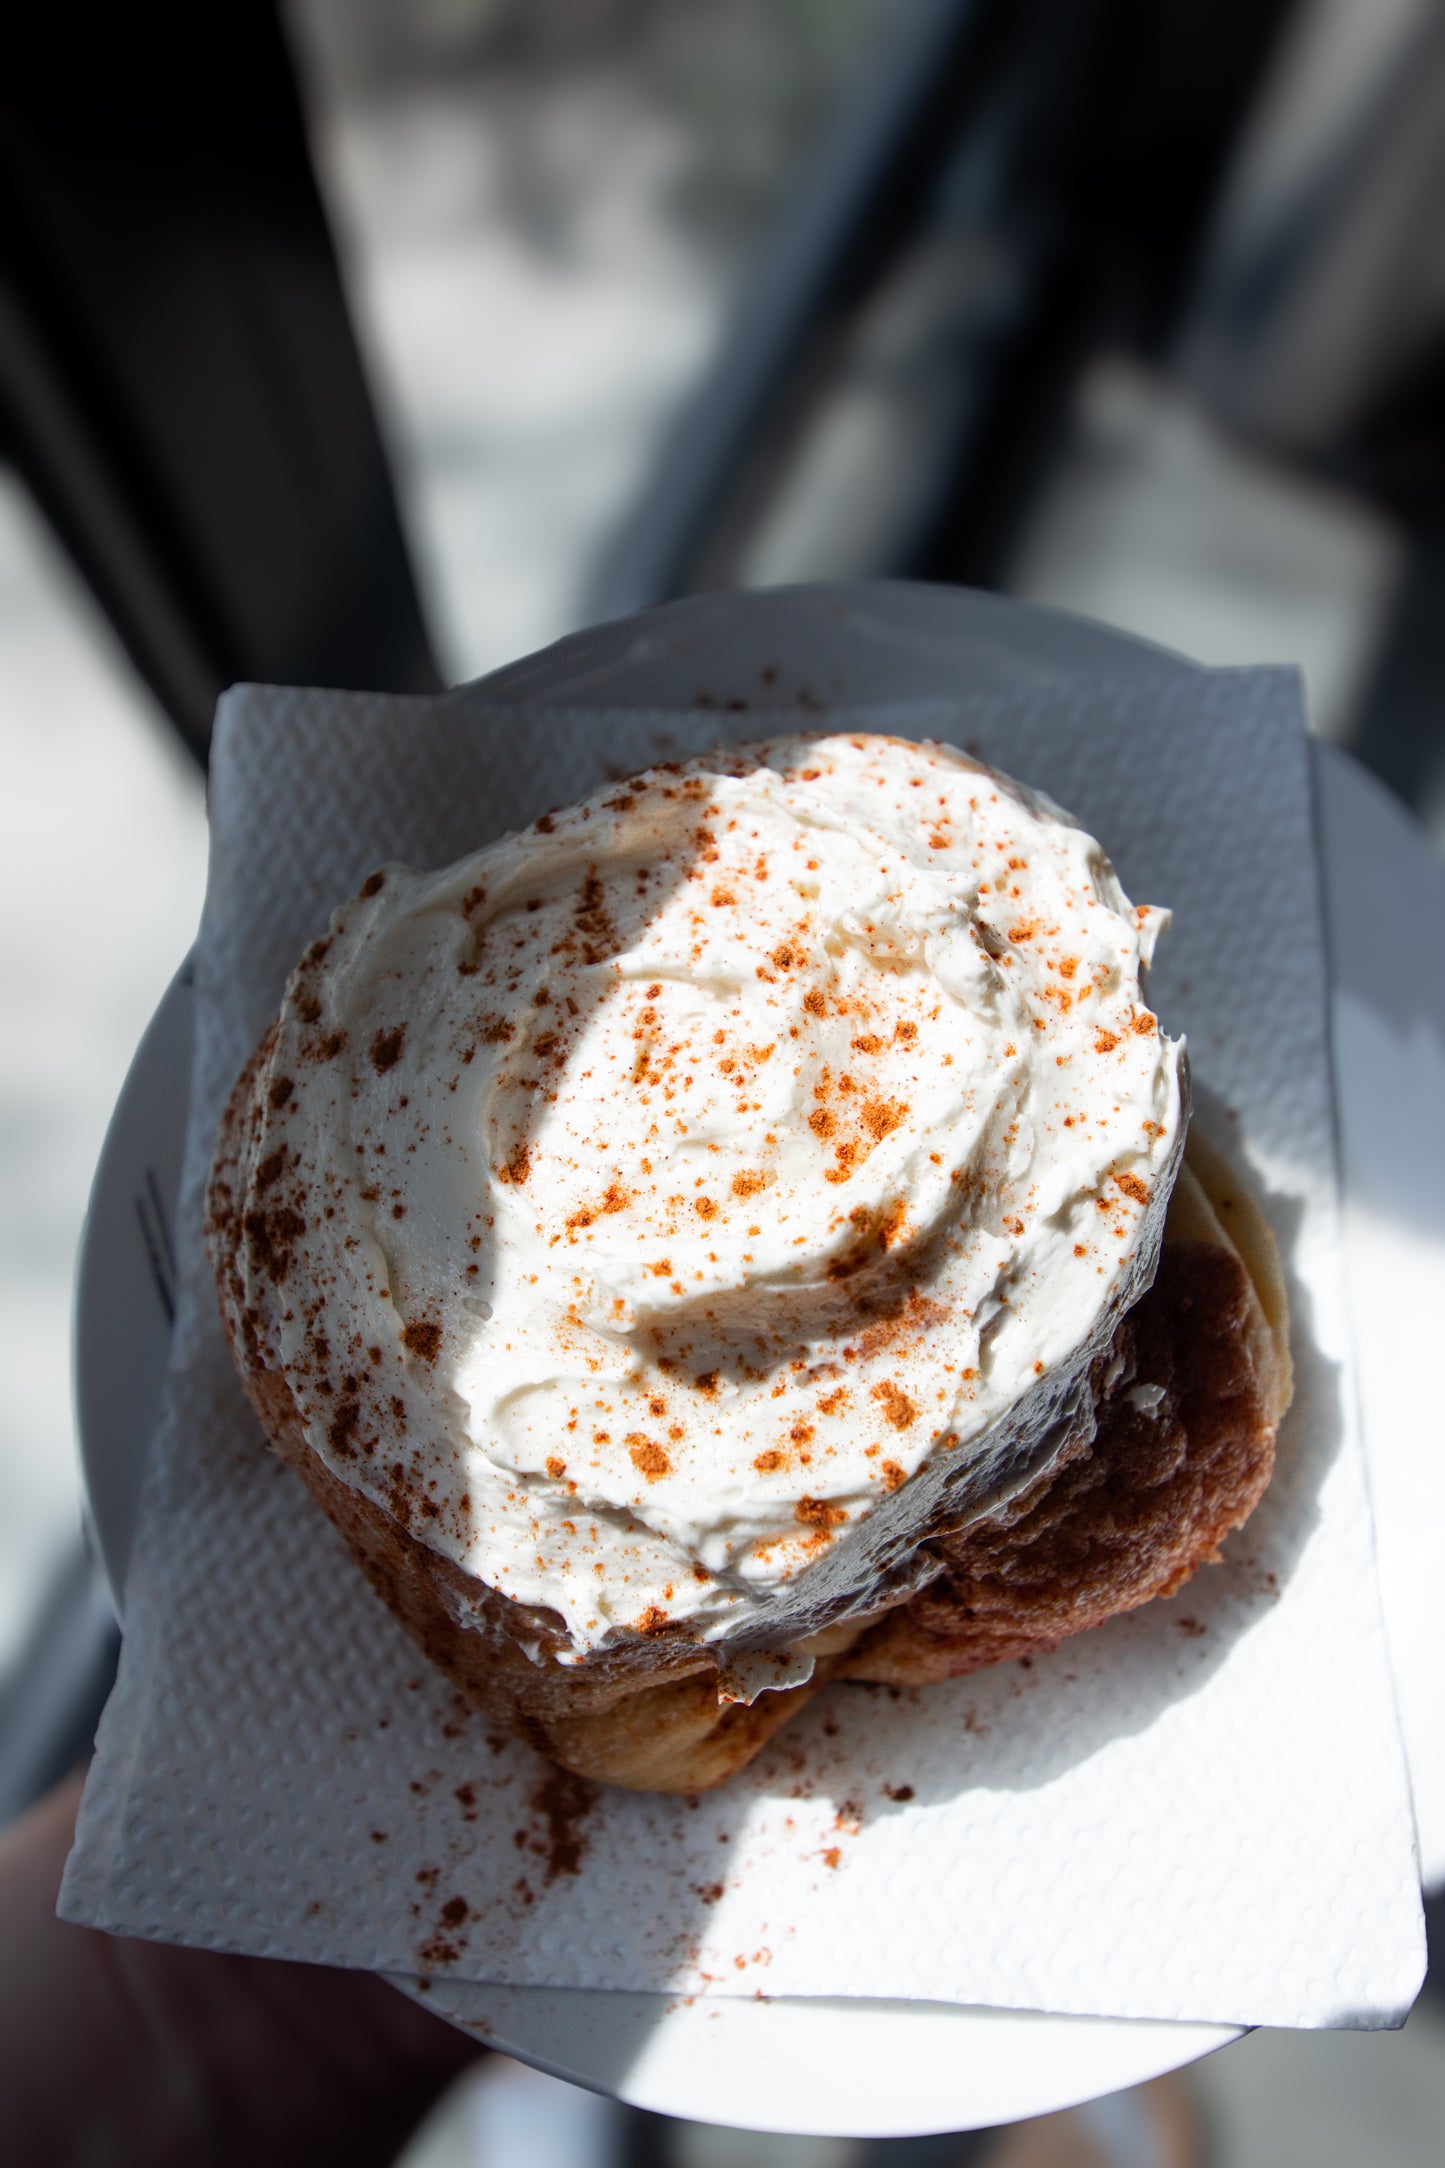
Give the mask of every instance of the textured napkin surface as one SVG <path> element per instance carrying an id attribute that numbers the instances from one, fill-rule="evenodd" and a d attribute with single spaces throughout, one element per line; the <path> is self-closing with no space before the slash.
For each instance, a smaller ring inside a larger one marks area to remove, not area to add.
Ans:
<path id="1" fill-rule="evenodd" d="M 529 1985 L 904 1997 L 1094 2014 L 1309 2026 L 1398 2022 L 1424 1967 L 1410 1808 L 1376 1588 L 1338 1250 L 1323 954 L 1306 748 L 1292 674 L 1254 670 L 767 719 L 497 707 L 477 688 L 426 701 L 240 687 L 222 705 L 212 773 L 213 863 L 197 957 L 197 1044 L 179 1236 L 184 1265 L 171 1371 L 128 1585 L 122 1673 L 106 1714 L 61 1902 L 66 1916 L 130 1934 L 412 1974 Z M 1251 1523 L 1182 1594 L 1037 1658 L 918 1694 L 830 1688 L 731 1786 L 693 1803 L 582 1786 L 491 1731 L 414 1652 L 293 1478 L 266 1451 L 230 1367 L 199 1242 L 200 1200 L 220 1107 L 303 946 L 380 860 L 436 866 L 608 778 L 717 739 L 827 725 L 939 737 L 975 750 L 1063 802 L 1106 844 L 1133 899 L 1174 907 L 1150 991 L 1167 1025 L 1189 1036 L 1200 1120 L 1249 1163 L 1266 1196 L 1291 1277 L 1299 1387 L 1272 1488 Z"/>

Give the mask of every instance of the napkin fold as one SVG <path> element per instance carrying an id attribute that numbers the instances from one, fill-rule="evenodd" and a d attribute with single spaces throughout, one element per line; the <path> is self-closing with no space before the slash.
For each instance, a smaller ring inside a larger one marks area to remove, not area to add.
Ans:
<path id="1" fill-rule="evenodd" d="M 178 1236 L 182 1274 L 172 1362 L 130 1575 L 121 1673 L 103 1723 L 61 1901 L 65 1917 L 128 1934 L 452 1980 L 728 1994 L 884 1996 L 1106 2015 L 1306 2026 L 1399 2023 L 1424 1970 L 1412 1818 L 1380 1615 L 1342 1287 L 1320 901 L 1306 745 L 1293 673 L 1231 670 L 860 708 L 738 714 L 503 705 L 483 685 L 424 700 L 240 686 L 221 703 L 211 775 L 212 863 L 196 958 L 196 1050 Z M 920 1693 L 831 1687 L 733 1784 L 693 1802 L 585 1786 L 495 1733 L 425 1662 L 371 1594 L 335 1533 L 265 1446 L 230 1365 L 200 1243 L 200 1205 L 220 1108 L 303 947 L 379 861 L 435 866 L 651 760 L 793 728 L 886 730 L 963 745 L 1058 799 L 1104 842 L 1133 900 L 1173 906 L 1150 990 L 1167 1028 L 1189 1035 L 1199 1121 L 1253 1171 L 1290 1273 L 1298 1385 L 1270 1492 L 1250 1523 L 1182 1593 L 1038 1657 Z"/>

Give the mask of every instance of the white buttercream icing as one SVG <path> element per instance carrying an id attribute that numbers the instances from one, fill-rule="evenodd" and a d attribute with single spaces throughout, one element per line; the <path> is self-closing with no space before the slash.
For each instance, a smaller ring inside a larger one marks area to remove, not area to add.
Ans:
<path id="1" fill-rule="evenodd" d="M 665 1625 L 740 1649 L 779 1649 L 920 1570 L 910 1554 L 940 1513 L 973 1514 L 1046 1463 L 1079 1404 L 1078 1375 L 1148 1279 L 1183 1130 L 1180 1053 L 1145 1006 L 1140 975 L 1166 914 L 1130 905 L 1099 845 L 1053 806 L 948 748 L 867 736 L 833 736 L 733 749 L 627 781 L 436 874 L 384 868 L 292 976 L 262 1085 L 263 1125 L 250 1161 L 242 1274 L 315 1449 L 334 1471 L 488 1586 L 561 1615 L 577 1655 Z"/>

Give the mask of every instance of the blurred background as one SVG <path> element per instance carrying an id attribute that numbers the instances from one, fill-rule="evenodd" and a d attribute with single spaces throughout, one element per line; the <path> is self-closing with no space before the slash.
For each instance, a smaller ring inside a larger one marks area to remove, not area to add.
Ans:
<path id="1" fill-rule="evenodd" d="M 74 1257 L 96 1154 L 132 1049 L 192 934 L 205 878 L 204 759 L 215 694 L 237 677 L 422 690 L 483 673 L 583 624 L 701 588 L 877 573 L 983 585 L 1092 614 L 1211 663 L 1298 661 L 1316 729 L 1357 753 L 1445 843 L 1445 8 L 1428 0 L 294 0 L 139 9 L 79 40 L 63 10 L 14 37 L 0 94 L 0 1308 L 0 1813 L 14 1813 L 84 1748 L 114 1662 L 115 1631 L 82 1549 L 67 1346 Z M 499 2061 L 464 2088 L 408 2154 L 409 2163 L 778 2162 L 1218 2163 L 1435 2163 L 1445 2156 L 1445 2019 L 1429 1993 L 1401 2036 L 1256 2036 L 1179 2078 L 995 2137 L 886 2149 L 659 2126 Z"/>

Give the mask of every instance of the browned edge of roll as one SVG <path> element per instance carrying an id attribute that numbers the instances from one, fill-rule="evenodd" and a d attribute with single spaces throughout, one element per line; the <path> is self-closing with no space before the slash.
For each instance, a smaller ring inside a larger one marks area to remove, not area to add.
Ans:
<path id="1" fill-rule="evenodd" d="M 1255 1508 L 1272 1475 L 1277 1432 L 1292 1395 L 1288 1309 L 1279 1257 L 1268 1222 L 1249 1184 L 1193 1129 L 1171 1201 L 1156 1281 L 1121 1323 L 1112 1345 L 1093 1367 L 1097 1435 L 1066 1453 L 1036 1484 L 997 1513 L 932 1541 L 943 1568 L 937 1579 L 865 1632 L 838 1671 L 855 1681 L 921 1686 L 1054 1648 L 1065 1639 L 1183 1586 Z"/>

